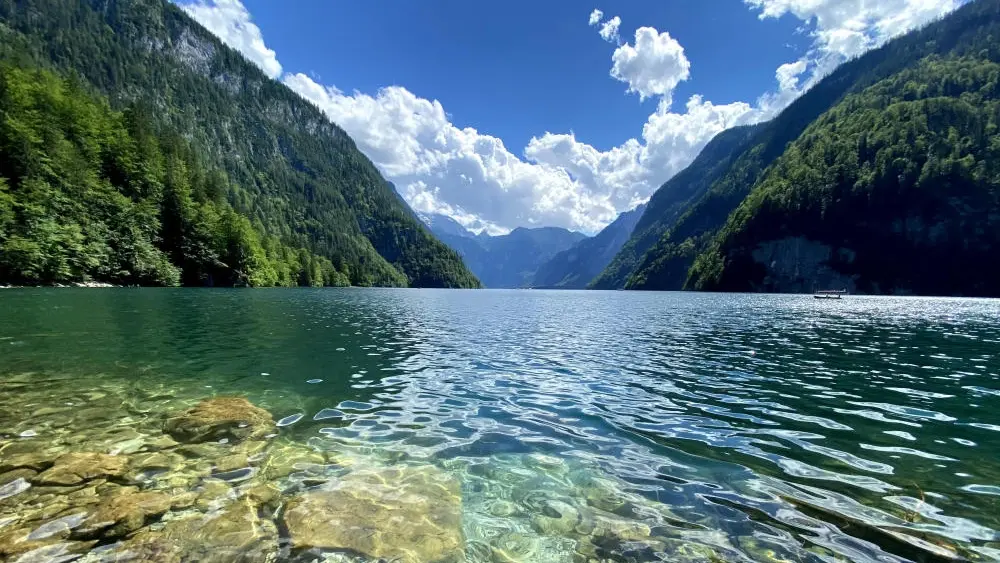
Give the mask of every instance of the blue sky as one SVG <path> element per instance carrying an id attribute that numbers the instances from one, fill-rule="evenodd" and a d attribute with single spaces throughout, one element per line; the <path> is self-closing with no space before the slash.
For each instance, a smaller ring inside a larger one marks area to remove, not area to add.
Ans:
<path id="1" fill-rule="evenodd" d="M 657 0 L 587 5 L 568 0 L 495 3 L 423 0 L 370 2 L 301 0 L 292 3 L 261 0 L 179 0 L 180 5 L 216 35 L 324 110 L 331 119 L 346 129 L 417 211 L 447 213 L 469 228 L 501 232 L 519 226 L 555 225 L 592 233 L 647 198 L 661 184 L 686 166 L 710 138 L 727 127 L 769 119 L 842 61 L 956 8 L 961 0 Z"/>
<path id="2" fill-rule="evenodd" d="M 629 140 L 655 107 L 653 99 L 640 104 L 635 96 L 624 96 L 625 86 L 608 75 L 608 57 L 614 49 L 586 24 L 591 9 L 577 1 L 455 2 L 432 3 L 395 2 L 392 9 L 374 9 L 369 2 L 331 2 L 312 0 L 298 3 L 295 11 L 268 0 L 250 0 L 243 2 L 287 70 L 318 74 L 321 79 L 347 91 L 375 92 L 387 85 L 401 85 L 423 98 L 440 100 L 458 127 L 472 126 L 503 139 L 509 147 L 524 147 L 531 137 L 546 131 L 575 131 L 580 139 L 604 151 Z M 668 30 L 684 47 L 694 69 L 691 80 L 679 86 L 675 98 L 683 100 L 696 92 L 721 103 L 755 98 L 774 85 L 774 69 L 785 62 L 799 58 L 811 41 L 795 30 L 802 22 L 791 16 L 759 22 L 757 15 L 736 2 L 659 2 L 630 3 L 614 13 L 624 21 Z"/>

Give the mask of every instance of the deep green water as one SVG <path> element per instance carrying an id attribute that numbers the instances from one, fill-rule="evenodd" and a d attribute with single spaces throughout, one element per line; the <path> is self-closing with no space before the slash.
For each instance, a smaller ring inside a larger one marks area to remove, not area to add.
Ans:
<path id="1" fill-rule="evenodd" d="M 594 481 L 631 500 L 610 515 L 648 527 L 648 539 L 603 547 L 606 561 L 684 560 L 933 560 L 951 553 L 974 561 L 1000 558 L 1000 301 L 852 296 L 836 302 L 804 296 L 607 292 L 374 290 L 8 289 L 0 291 L 0 393 L 8 411 L 0 415 L 0 437 L 6 445 L 56 432 L 32 417 L 46 399 L 99 385 L 127 398 L 162 391 L 185 403 L 216 395 L 242 395 L 281 418 L 300 413 L 304 418 L 280 429 L 280 438 L 320 451 L 346 451 L 382 464 L 427 463 L 453 476 L 461 485 L 462 534 L 466 560 L 576 561 L 588 532 L 537 521 L 553 502 L 582 514 L 600 504 L 581 501 Z M 109 413 L 109 426 L 129 423 Z"/>

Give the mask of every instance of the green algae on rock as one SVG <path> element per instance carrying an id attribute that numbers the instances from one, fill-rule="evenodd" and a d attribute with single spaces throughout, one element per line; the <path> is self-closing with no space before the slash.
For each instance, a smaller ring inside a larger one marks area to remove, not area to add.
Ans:
<path id="1" fill-rule="evenodd" d="M 204 400 L 194 407 L 167 420 L 163 429 L 175 439 L 181 442 L 192 443 L 216 440 L 225 440 L 237 442 L 250 438 L 260 438 L 274 431 L 276 427 L 273 418 L 269 412 L 254 405 L 244 398 L 230 397 L 218 397 Z"/>

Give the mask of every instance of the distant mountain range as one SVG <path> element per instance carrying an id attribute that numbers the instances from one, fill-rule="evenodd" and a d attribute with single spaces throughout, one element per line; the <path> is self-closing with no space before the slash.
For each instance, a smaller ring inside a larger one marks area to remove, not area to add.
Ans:
<path id="1" fill-rule="evenodd" d="M 472 233 L 451 218 L 440 214 L 420 214 L 420 218 L 440 240 L 458 252 L 469 269 L 489 288 L 516 288 L 532 286 L 535 272 L 544 263 L 560 252 L 587 238 L 584 234 L 554 227 L 532 228 L 518 228 L 505 235 L 493 236 Z"/>
<path id="2" fill-rule="evenodd" d="M 458 252 L 467 266 L 488 288 L 518 288 L 522 287 L 545 288 L 583 289 L 606 266 L 627 240 L 646 207 L 643 205 L 624 213 L 594 237 L 588 237 L 580 233 L 554 227 L 534 228 L 518 228 L 505 235 L 491 236 L 484 233 L 475 234 L 450 217 L 439 214 L 417 214 L 420 218 L 440 240 Z"/>
<path id="3" fill-rule="evenodd" d="M 595 236 L 582 240 L 573 246 L 557 254 L 539 268 L 534 277 L 533 286 L 543 288 L 584 289 L 607 266 L 629 238 L 645 209 L 645 204 L 632 210 L 622 213 L 618 218 Z"/>

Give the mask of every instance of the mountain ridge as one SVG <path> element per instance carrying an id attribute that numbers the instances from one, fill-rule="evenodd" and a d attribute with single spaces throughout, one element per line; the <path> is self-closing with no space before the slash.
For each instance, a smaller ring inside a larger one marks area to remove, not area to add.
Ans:
<path id="1" fill-rule="evenodd" d="M 533 279 L 533 286 L 538 288 L 559 289 L 584 289 L 610 262 L 630 237 L 646 208 L 646 203 L 622 213 L 615 220 L 593 237 L 581 240 L 571 247 L 557 254 L 538 268 Z"/>
<path id="2" fill-rule="evenodd" d="M 991 53 L 995 50 L 991 38 L 1000 32 L 1000 4 L 995 0 L 979 0 L 965 5 L 944 18 L 896 39 L 840 66 L 772 120 L 758 125 L 728 159 L 725 169 L 712 175 L 709 187 L 699 186 L 701 194 L 688 204 L 681 215 L 666 217 L 652 234 L 657 240 L 635 262 L 641 236 L 648 242 L 651 233 L 639 230 L 591 287 L 657 290 L 675 290 L 687 287 L 689 275 L 697 257 L 707 250 L 732 213 L 767 173 L 771 166 L 802 133 L 824 113 L 848 96 L 914 66 L 929 55 L 957 55 Z M 650 202 L 674 191 L 691 188 L 700 175 L 685 174 L 690 167 L 659 189 Z M 723 135 L 731 134 L 729 130 L 716 137 L 706 150 Z"/>
<path id="3" fill-rule="evenodd" d="M 319 109 L 264 73 L 166 0 L 26 0 L 0 3 L 3 43 L 0 58 L 13 64 L 45 67 L 64 74 L 76 74 L 109 100 L 114 109 L 145 105 L 159 130 L 177 132 L 195 147 L 207 165 L 227 175 L 227 202 L 238 213 L 246 217 L 261 237 L 279 238 L 284 245 L 302 248 L 331 260 L 353 285 L 390 285 L 440 287 L 475 287 L 479 285 L 455 252 L 436 240 L 345 132 L 326 118 Z"/>
<path id="4" fill-rule="evenodd" d="M 541 227 L 535 228 L 519 227 L 504 235 L 491 236 L 484 233 L 474 234 L 449 217 L 436 214 L 427 214 L 421 218 L 439 238 L 458 252 L 469 268 L 487 288 L 516 288 L 532 286 L 535 273 L 539 266 L 558 253 L 587 238 L 585 235 L 559 227 Z"/>

